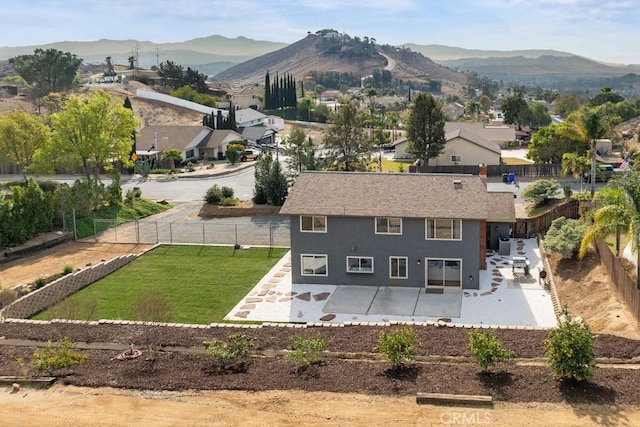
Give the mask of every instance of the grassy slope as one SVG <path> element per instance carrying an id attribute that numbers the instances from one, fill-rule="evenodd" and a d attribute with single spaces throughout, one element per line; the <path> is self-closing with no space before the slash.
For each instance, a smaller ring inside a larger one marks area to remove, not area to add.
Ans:
<path id="1" fill-rule="evenodd" d="M 83 318 L 88 306 L 97 300 L 97 308 L 89 320 L 108 319 L 120 319 L 133 320 L 132 307 L 136 300 L 155 291 L 160 292 L 172 302 L 173 312 L 170 322 L 205 324 L 213 322 L 222 322 L 223 318 L 277 262 L 286 253 L 288 249 L 273 249 L 269 258 L 269 248 L 254 248 L 234 251 L 232 247 L 174 246 L 162 246 L 139 258 L 116 272 L 72 295 L 69 299 L 74 305 L 77 318 Z M 35 318 L 44 320 L 56 317 L 64 305 L 70 306 L 69 300 L 39 314 Z"/>

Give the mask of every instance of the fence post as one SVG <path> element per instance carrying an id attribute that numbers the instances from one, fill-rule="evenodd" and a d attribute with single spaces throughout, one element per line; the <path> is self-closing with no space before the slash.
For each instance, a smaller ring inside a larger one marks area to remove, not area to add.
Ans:
<path id="1" fill-rule="evenodd" d="M 136 243 L 139 244 L 140 244 L 140 235 L 139 224 L 139 220 L 136 220 L 135 224 L 136 234 Z"/>
<path id="2" fill-rule="evenodd" d="M 269 257 L 271 257 L 274 244 L 273 243 L 273 225 L 270 225 L 269 228 Z"/>
<path id="3" fill-rule="evenodd" d="M 73 219 L 72 217 L 73 222 L 74 238 L 74 240 L 77 240 L 77 235 L 76 218 L 76 212 L 74 207 L 72 210 Z"/>
<path id="4" fill-rule="evenodd" d="M 205 228 L 205 225 L 206 224 L 202 223 L 202 239 L 203 245 L 206 245 Z"/>
<path id="5" fill-rule="evenodd" d="M 159 232 L 158 223 L 159 222 L 155 221 L 156 235 L 156 242 L 154 243 L 158 244 L 159 242 Z"/>
<path id="6" fill-rule="evenodd" d="M 94 218 L 93 222 L 94 234 L 94 238 L 95 242 L 98 242 L 97 236 L 96 221 Z"/>
<path id="7" fill-rule="evenodd" d="M 238 233 L 237 224 L 234 224 L 235 235 L 235 239 L 234 246 L 238 244 Z"/>
<path id="8" fill-rule="evenodd" d="M 170 243 L 173 244 L 172 231 L 172 222 L 169 223 L 170 237 Z"/>

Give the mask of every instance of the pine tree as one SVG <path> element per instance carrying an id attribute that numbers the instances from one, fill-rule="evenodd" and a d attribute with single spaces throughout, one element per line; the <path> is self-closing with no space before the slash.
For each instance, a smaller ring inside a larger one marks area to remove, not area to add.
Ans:
<path id="1" fill-rule="evenodd" d="M 264 101 L 264 105 L 266 110 L 272 109 L 272 100 L 271 87 L 269 71 L 268 70 L 265 76 L 265 90 Z"/>

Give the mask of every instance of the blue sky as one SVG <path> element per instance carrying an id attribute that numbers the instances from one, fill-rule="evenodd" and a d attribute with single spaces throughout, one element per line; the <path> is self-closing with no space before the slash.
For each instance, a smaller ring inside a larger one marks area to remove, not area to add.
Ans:
<path id="1" fill-rule="evenodd" d="M 570 52 L 603 61 L 621 63 L 640 63 L 640 1 L 636 0 L 220 0 L 2 0 L 0 4 L 3 17 L 0 27 L 0 46 L 27 46 L 62 41 L 89 41 L 101 39 L 133 39 L 157 43 L 182 41 L 217 34 L 227 37 L 243 36 L 254 39 L 291 43 L 303 38 L 309 32 L 329 27 L 356 37 L 374 37 L 378 43 L 397 45 L 405 43 L 436 44 L 476 49 L 512 50 L 517 49 L 553 49 Z"/>

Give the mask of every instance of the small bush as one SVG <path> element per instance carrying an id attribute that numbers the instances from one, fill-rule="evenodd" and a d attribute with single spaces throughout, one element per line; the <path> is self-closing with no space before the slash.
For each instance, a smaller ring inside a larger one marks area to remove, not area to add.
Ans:
<path id="1" fill-rule="evenodd" d="M 230 187 L 226 186 L 222 186 L 224 187 L 221 187 L 222 197 L 225 198 L 232 198 L 234 195 L 234 189 Z"/>
<path id="2" fill-rule="evenodd" d="M 0 309 L 6 306 L 7 306 L 13 302 L 18 298 L 18 294 L 15 290 L 11 289 L 3 289 L 5 290 L 0 290 Z"/>
<path id="3" fill-rule="evenodd" d="M 505 349 L 493 330 L 488 330 L 484 331 L 469 331 L 469 351 L 485 373 L 488 371 L 490 367 L 494 367 L 497 363 L 505 361 L 512 357 L 513 353 Z"/>
<path id="4" fill-rule="evenodd" d="M 66 275 L 71 274 L 73 271 L 74 270 L 72 265 L 68 264 L 63 267 L 63 274 Z"/>
<path id="5" fill-rule="evenodd" d="M 542 206 L 549 202 L 550 199 L 555 197 L 556 192 L 560 189 L 560 185 L 555 179 L 541 179 L 534 182 L 523 190 L 522 197 L 527 201 L 531 201 L 537 206 Z"/>
<path id="6" fill-rule="evenodd" d="M 215 339 L 211 341 L 205 341 L 203 344 L 207 355 L 214 358 L 219 365 L 224 369 L 227 369 L 231 367 L 240 360 L 248 357 L 250 351 L 253 346 L 253 338 L 242 334 L 236 333 L 229 336 L 225 342 L 225 340 Z"/>
<path id="7" fill-rule="evenodd" d="M 173 306 L 170 300 L 162 293 L 158 291 L 151 291 L 141 296 L 135 300 L 132 306 L 132 316 L 137 320 L 153 322 L 170 322 L 173 316 Z"/>
<path id="8" fill-rule="evenodd" d="M 295 362 L 306 368 L 311 365 L 318 363 L 320 359 L 320 353 L 327 347 L 327 342 L 322 338 L 320 333 L 317 333 L 316 338 L 305 338 L 299 337 L 293 341 L 292 351 L 286 354 L 286 358 Z"/>
<path id="9" fill-rule="evenodd" d="M 378 337 L 378 344 L 374 350 L 383 355 L 384 359 L 391 364 L 394 369 L 399 368 L 404 368 L 408 362 L 415 360 L 415 349 L 419 343 L 417 333 L 412 327 L 405 327 L 400 329 L 394 329 L 391 333 L 379 332 Z"/>
<path id="10" fill-rule="evenodd" d="M 34 291 L 35 289 L 39 289 L 41 288 L 47 284 L 47 279 L 43 277 L 38 277 L 34 282 Z"/>
<path id="11" fill-rule="evenodd" d="M 129 189 L 126 194 L 125 196 L 125 200 L 130 203 L 133 202 L 134 199 L 138 199 L 142 196 L 142 192 L 140 188 L 138 187 L 134 187 L 133 189 Z"/>
<path id="12" fill-rule="evenodd" d="M 560 253 L 564 259 L 571 259 L 576 255 L 580 247 L 583 238 L 588 228 L 586 224 L 582 221 L 577 219 L 568 219 L 563 216 L 553 220 L 549 229 L 545 235 L 544 243 L 544 247 L 549 250 Z"/>
<path id="13" fill-rule="evenodd" d="M 237 199 L 233 197 L 226 197 L 222 199 L 220 203 L 221 206 L 235 206 L 239 204 L 238 199 Z"/>
<path id="14" fill-rule="evenodd" d="M 593 378 L 596 365 L 593 344 L 595 337 L 588 326 L 580 319 L 575 319 L 565 310 L 558 327 L 550 331 L 548 337 L 544 340 L 545 352 L 553 377 L 558 380 L 569 379 L 580 381 L 588 381 Z"/>
<path id="15" fill-rule="evenodd" d="M 148 172 L 151 174 L 155 174 L 168 175 L 176 172 L 178 171 L 172 171 L 171 169 L 161 168 L 155 168 L 157 169 L 152 169 Z"/>
<path id="16" fill-rule="evenodd" d="M 49 340 L 47 348 L 35 350 L 30 361 L 30 366 L 38 372 L 45 371 L 52 371 L 66 368 L 84 363 L 87 359 L 86 355 L 73 351 L 74 345 L 66 336 L 54 344 Z"/>
<path id="17" fill-rule="evenodd" d="M 219 204 L 222 200 L 224 196 L 223 197 L 223 192 L 221 188 L 216 184 L 215 185 L 207 190 L 205 195 L 205 199 L 206 203 L 211 204 Z"/>

